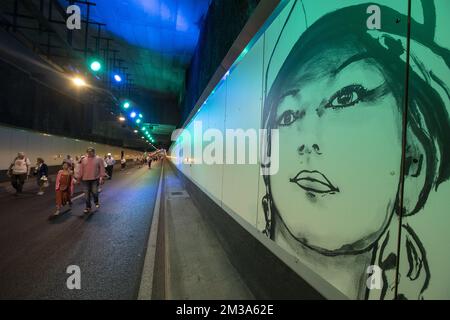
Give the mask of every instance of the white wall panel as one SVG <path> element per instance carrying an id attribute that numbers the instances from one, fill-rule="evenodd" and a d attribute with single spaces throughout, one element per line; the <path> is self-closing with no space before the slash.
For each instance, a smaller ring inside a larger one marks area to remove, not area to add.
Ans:
<path id="1" fill-rule="evenodd" d="M 0 169 L 9 167 L 10 164 L 14 156 L 11 150 L 11 137 L 12 131 L 10 128 L 6 127 L 0 126 L 0 150 L 2 150 L 2 152 L 0 152 Z"/>
<path id="2" fill-rule="evenodd" d="M 113 153 L 116 160 L 119 160 L 121 151 L 124 150 L 127 159 L 134 159 L 142 154 L 134 150 L 111 146 L 69 138 L 51 135 L 3 126 L 0 126 L 0 170 L 4 170 L 8 168 L 11 162 L 18 152 L 24 152 L 34 166 L 37 157 L 42 157 L 49 166 L 60 165 L 66 156 L 71 155 L 74 159 L 76 155 L 84 155 L 88 146 L 92 146 L 96 148 L 97 154 L 102 157 L 109 152 Z"/>
<path id="3" fill-rule="evenodd" d="M 207 102 L 203 107 L 208 111 L 209 119 L 207 130 L 214 130 L 214 131 L 221 134 L 223 142 L 221 145 L 219 140 L 213 142 L 214 138 L 210 142 L 205 142 L 205 146 L 212 144 L 216 146 L 215 155 L 217 158 L 219 163 L 213 164 L 204 164 L 205 176 L 206 178 L 204 186 L 213 197 L 220 201 L 222 200 L 223 168 L 223 165 L 225 153 L 223 149 L 225 141 L 224 139 L 225 135 L 225 117 L 227 86 L 227 81 L 225 80 L 216 90 L 214 95 L 209 97 Z M 219 157 L 220 153 L 222 153 L 223 157 Z M 203 159 L 204 163 L 205 159 Z"/>
<path id="4" fill-rule="evenodd" d="M 230 129 L 234 130 L 238 129 L 255 131 L 257 138 L 260 127 L 261 115 L 263 73 L 263 36 L 255 44 L 236 68 L 231 73 L 228 78 L 227 85 L 227 93 L 225 123 L 225 130 Z M 223 204 L 230 208 L 248 222 L 255 226 L 257 218 L 257 205 L 259 170 L 259 163 L 254 164 L 224 164 L 223 175 Z M 248 154 L 249 145 L 245 144 Z"/>

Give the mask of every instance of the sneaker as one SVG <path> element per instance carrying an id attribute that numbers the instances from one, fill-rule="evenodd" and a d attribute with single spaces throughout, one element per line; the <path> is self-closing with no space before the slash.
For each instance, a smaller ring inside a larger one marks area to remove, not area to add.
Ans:
<path id="1" fill-rule="evenodd" d="M 89 214 L 91 210 L 90 208 L 85 208 L 84 210 L 84 214 Z"/>
<path id="2" fill-rule="evenodd" d="M 98 209 L 100 206 L 98 202 L 96 205 L 95 203 L 96 208 Z"/>
<path id="3" fill-rule="evenodd" d="M 55 216 L 59 216 L 60 212 L 60 210 L 56 210 L 54 214 L 52 215 Z"/>
<path id="4" fill-rule="evenodd" d="M 41 196 L 45 193 L 41 191 L 36 194 L 40 196 Z"/>

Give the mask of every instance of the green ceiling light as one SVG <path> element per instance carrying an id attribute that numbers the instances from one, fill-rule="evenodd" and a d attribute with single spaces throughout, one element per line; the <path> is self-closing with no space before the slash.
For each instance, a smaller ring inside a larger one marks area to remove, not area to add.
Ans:
<path id="1" fill-rule="evenodd" d="M 137 119 L 136 122 L 138 124 L 142 123 L 141 122 L 141 119 Z"/>
<path id="2" fill-rule="evenodd" d="M 92 61 L 90 65 L 90 69 L 95 72 L 100 71 L 102 67 L 101 63 L 99 62 L 101 61 L 95 60 L 93 61 Z"/>
<path id="3" fill-rule="evenodd" d="M 128 109 L 130 107 L 130 103 L 129 102 L 125 102 L 123 105 L 124 110 L 125 109 Z"/>
<path id="4" fill-rule="evenodd" d="M 139 117 L 140 118 L 141 118 L 142 120 L 143 116 L 140 112 Z"/>

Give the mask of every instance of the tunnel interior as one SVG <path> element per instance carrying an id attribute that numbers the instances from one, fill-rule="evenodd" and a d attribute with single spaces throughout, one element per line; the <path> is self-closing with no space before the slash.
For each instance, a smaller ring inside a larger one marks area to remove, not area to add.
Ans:
<path id="1" fill-rule="evenodd" d="M 0 11 L 0 205 L 7 210 L 0 214 L 0 256 L 8 257 L 0 263 L 0 298 L 94 299 L 335 299 L 342 300 L 449 299 L 448 206 L 450 187 L 450 36 L 445 14 L 450 12 L 450 2 L 445 0 L 345 0 L 116 0 L 1 0 Z M 90 281 L 85 291 L 66 291 L 63 269 L 76 259 Z M 39 272 L 48 268 L 49 282 L 40 281 Z M 43 285 L 30 288 L 30 278 Z"/>

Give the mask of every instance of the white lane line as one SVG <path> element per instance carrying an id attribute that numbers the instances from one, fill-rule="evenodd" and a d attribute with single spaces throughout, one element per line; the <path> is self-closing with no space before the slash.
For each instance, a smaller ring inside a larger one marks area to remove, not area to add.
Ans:
<path id="1" fill-rule="evenodd" d="M 82 197 L 84 197 L 84 193 L 81 193 L 81 194 L 71 199 L 73 201 L 74 201 Z"/>
<path id="2" fill-rule="evenodd" d="M 163 167 L 161 164 L 161 171 L 157 195 L 154 208 L 152 221 L 145 257 L 144 264 L 142 272 L 140 285 L 138 297 L 138 300 L 151 300 L 153 287 L 153 279 L 155 263 L 156 255 L 156 250 L 158 230 L 159 220 L 160 206 L 162 186 L 163 172 Z"/>

